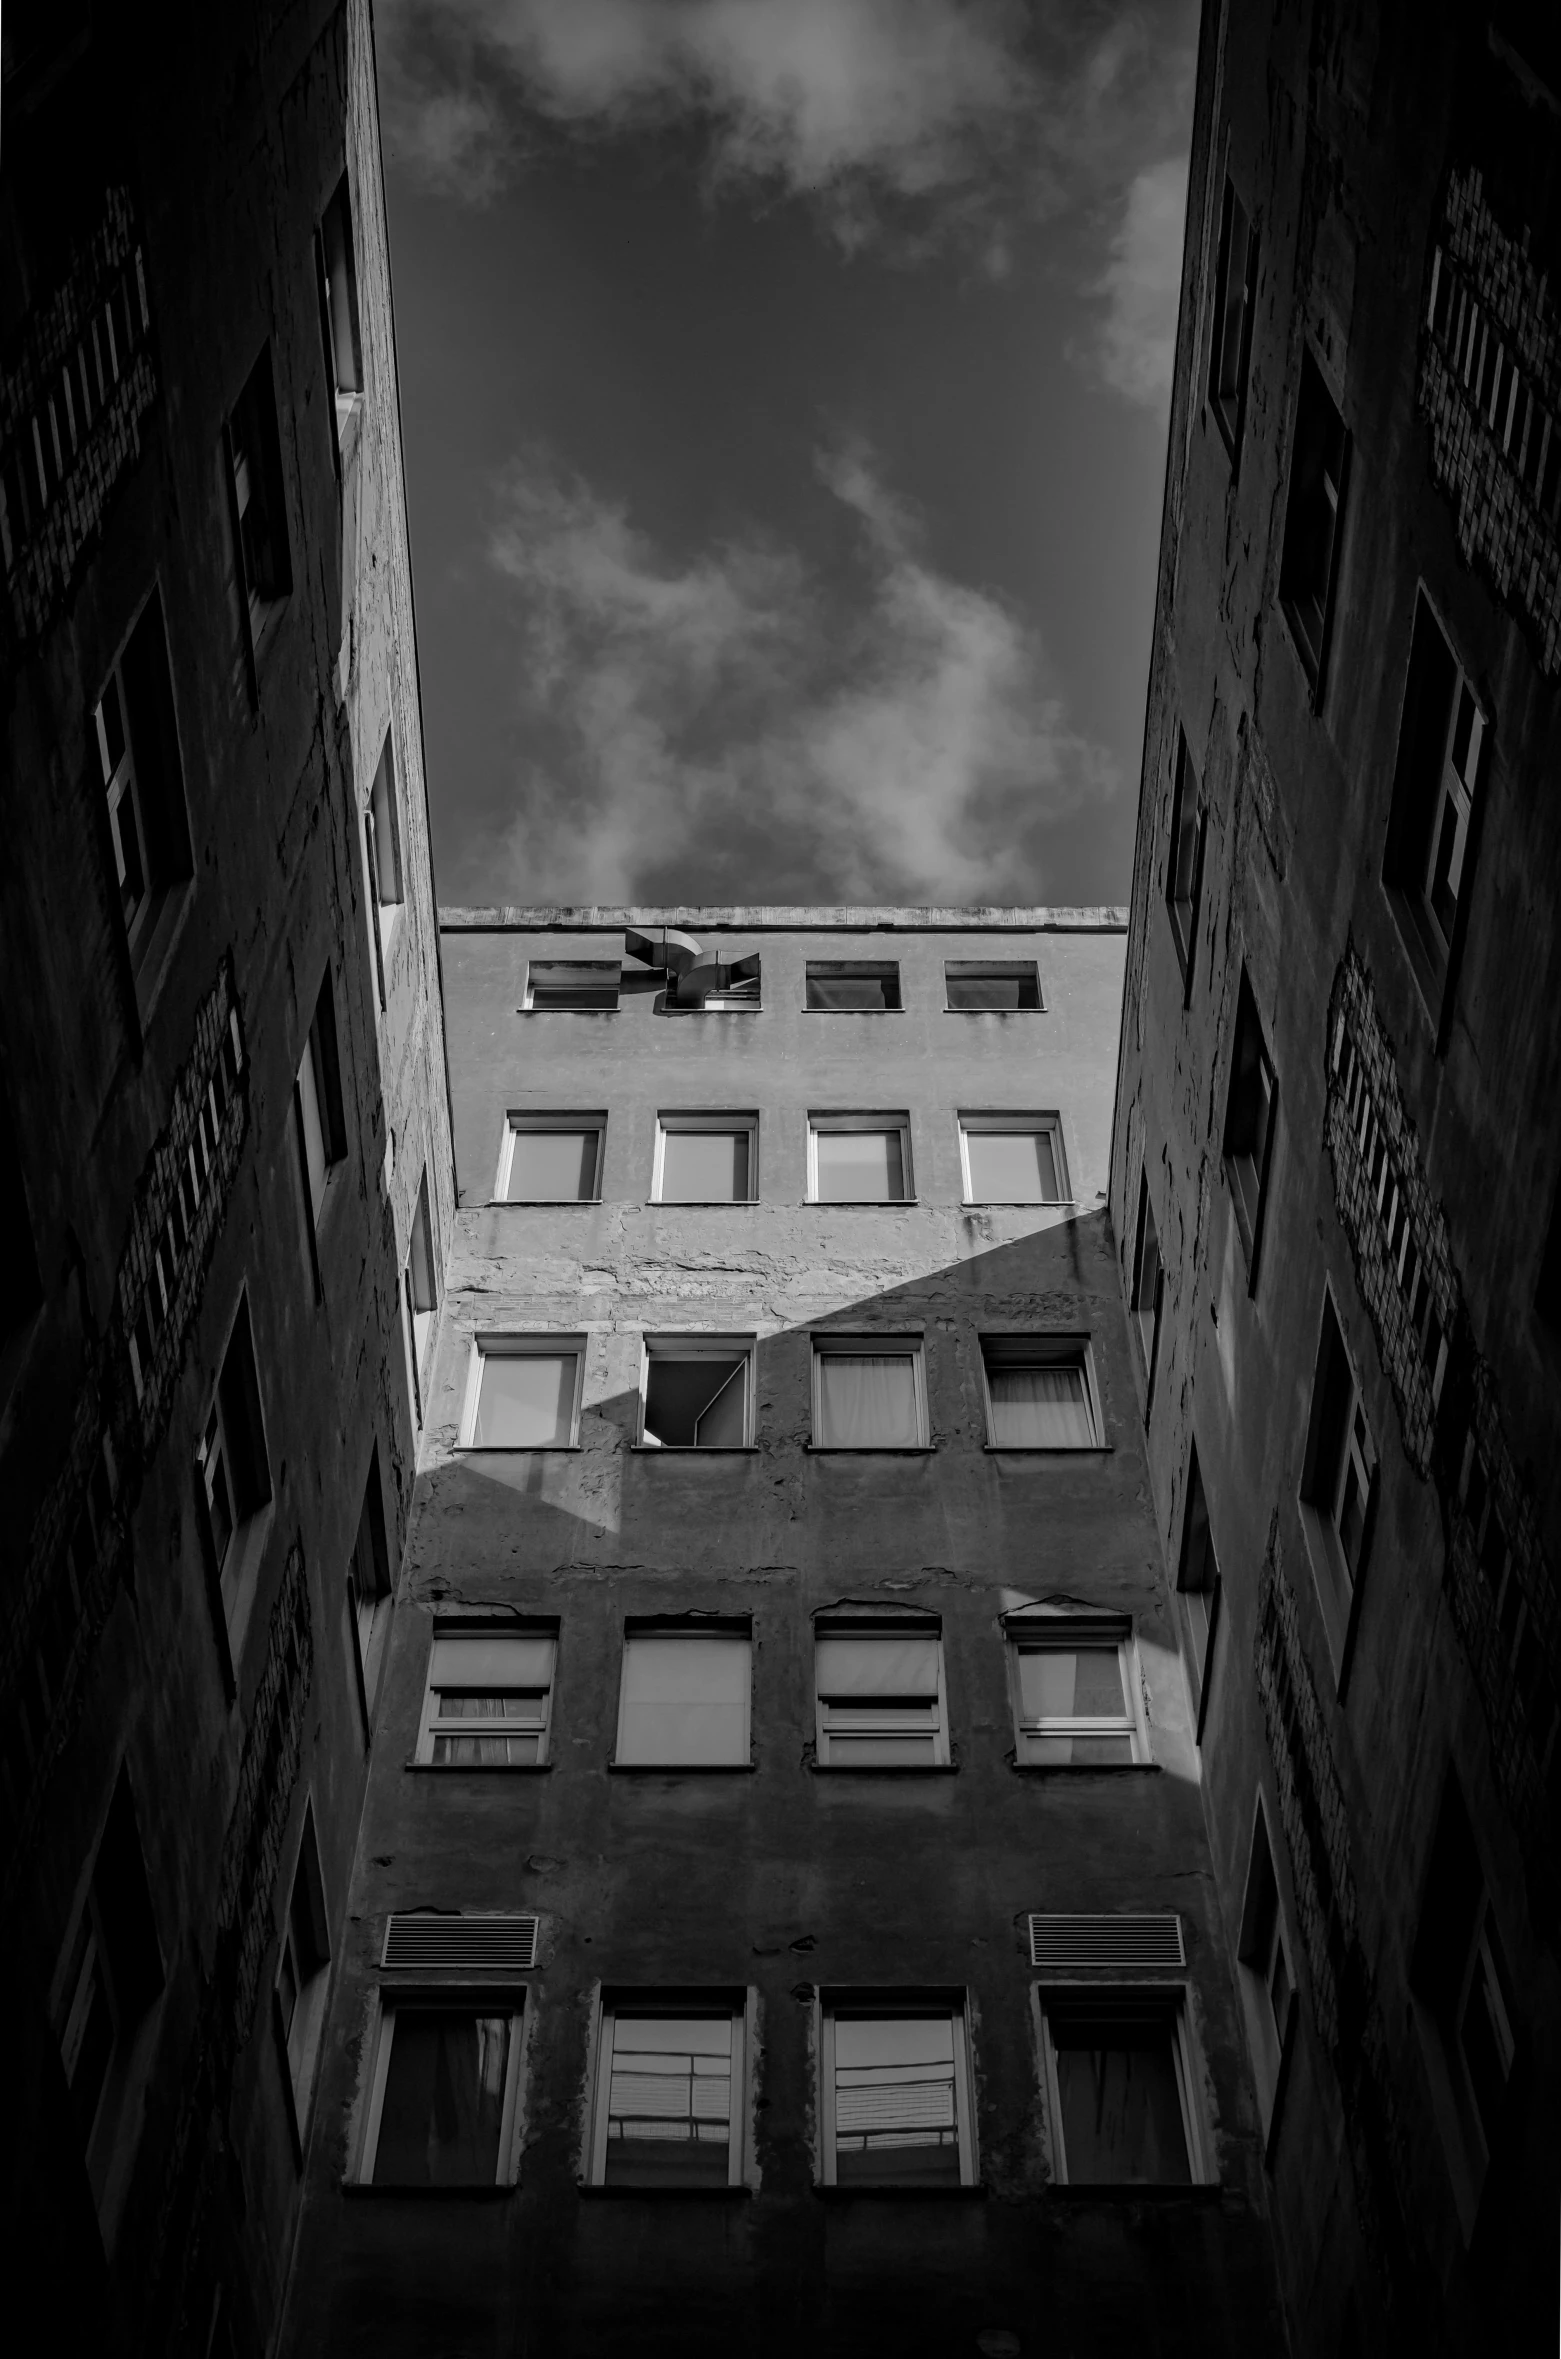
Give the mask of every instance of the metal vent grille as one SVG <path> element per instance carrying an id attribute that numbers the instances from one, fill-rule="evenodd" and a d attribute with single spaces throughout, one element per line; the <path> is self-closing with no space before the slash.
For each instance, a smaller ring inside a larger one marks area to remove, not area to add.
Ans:
<path id="1" fill-rule="evenodd" d="M 454 1972 L 511 1973 L 533 1969 L 540 1921 L 532 1914 L 470 1914 L 392 1913 L 388 1919 L 382 1961 L 383 1968 L 447 1973 Z"/>
<path id="2" fill-rule="evenodd" d="M 1029 1918 L 1031 1964 L 1038 1968 L 1133 1967 L 1181 1967 L 1186 1964 L 1180 1917 L 1177 1913 L 1055 1914 L 1032 1913 Z"/>

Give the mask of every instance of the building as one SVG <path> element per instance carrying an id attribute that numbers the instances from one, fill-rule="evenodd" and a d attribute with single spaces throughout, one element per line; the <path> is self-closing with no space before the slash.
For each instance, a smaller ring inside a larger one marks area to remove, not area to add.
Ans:
<path id="1" fill-rule="evenodd" d="M 1283 2340 L 1269 2254 L 1260 2132 L 1202 1819 L 1195 1728 L 1147 1495 L 1139 1393 L 1120 1304 L 1105 1193 L 1124 937 L 1122 912 L 749 909 L 447 912 L 441 920 L 459 1188 L 399 1603 L 387 1646 L 361 1837 L 318 2075 L 285 2352 L 809 2352 L 1277 2349 Z"/>
<path id="2" fill-rule="evenodd" d="M 364 1784 L 369 1715 L 413 1485 L 412 1326 L 426 1327 L 452 1207 L 450 1150 L 369 15 L 366 0 L 235 9 L 6 8 L 0 194 L 0 800 L 8 855 L 0 868 L 0 1670 L 4 1739 L 0 1871 L 7 2023 L 5 2220 L 62 2349 L 253 2354 L 272 2346 L 298 2211 L 300 2108 L 335 1960 Z"/>
<path id="3" fill-rule="evenodd" d="M 1555 2136 L 1561 2008 L 1557 1955 L 1561 1505 L 1561 1137 L 1556 1126 L 1561 622 L 1561 70 L 1553 17 L 1506 6 L 1413 11 L 1205 7 L 1111 1179 L 1113 1229 L 1135 1326 L 1155 1515 L 1179 1597 L 1224 1931 L 1239 1964 L 1293 2344 L 1298 2352 L 1537 2348 L 1554 2333 L 1561 2153 Z"/>

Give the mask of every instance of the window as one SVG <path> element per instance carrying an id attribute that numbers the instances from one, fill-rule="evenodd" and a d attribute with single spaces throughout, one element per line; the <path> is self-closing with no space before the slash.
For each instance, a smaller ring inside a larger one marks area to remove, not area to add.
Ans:
<path id="1" fill-rule="evenodd" d="M 928 1444 L 924 1365 L 920 1340 L 887 1337 L 814 1339 L 812 1449 L 921 1449 Z"/>
<path id="2" fill-rule="evenodd" d="M 366 1714 L 372 1705 L 390 1606 L 390 1574 L 377 1444 L 372 1452 L 356 1536 L 348 1568 L 348 1605 L 353 1628 L 362 1699 Z"/>
<path id="3" fill-rule="evenodd" d="M 815 1622 L 815 1662 L 818 1763 L 827 1768 L 929 1768 L 947 1766 L 950 1760 L 941 1627 L 936 1617 L 923 1615 L 912 1619 L 831 1615 Z"/>
<path id="4" fill-rule="evenodd" d="M 1502 2142 L 1519 2048 L 1509 1975 L 1474 1832 L 1456 1774 L 1449 1769 L 1433 1842 L 1411 1970 L 1411 1985 L 1421 2009 L 1421 2029 L 1432 2068 L 1432 2089 L 1466 2237 L 1470 2234 L 1490 2160 Z"/>
<path id="5" fill-rule="evenodd" d="M 338 433 L 343 433 L 364 386 L 359 324 L 358 295 L 348 175 L 344 172 L 322 218 L 318 243 L 321 300 L 327 359 L 334 393 Z"/>
<path id="6" fill-rule="evenodd" d="M 700 960 L 682 972 L 667 969 L 667 1005 L 669 1010 L 699 1012 L 737 1012 L 757 1010 L 761 1003 L 761 958 L 756 952 L 729 962 L 718 960 Z"/>
<path id="7" fill-rule="evenodd" d="M 1043 1007 L 1036 961 L 948 961 L 945 965 L 947 1009 L 951 1012 L 1041 1012 Z"/>
<path id="8" fill-rule="evenodd" d="M 598 1201 L 600 1197 L 606 1114 L 510 1114 L 507 1121 L 496 1187 L 497 1200 L 515 1203 L 548 1204 Z"/>
<path id="9" fill-rule="evenodd" d="M 756 1115 L 696 1114 L 663 1114 L 659 1117 L 653 1189 L 655 1202 L 697 1204 L 755 1201 L 757 1194 L 758 1119 Z"/>
<path id="10" fill-rule="evenodd" d="M 287 535 L 281 455 L 269 344 L 262 351 L 229 418 L 227 432 L 239 589 L 244 613 L 247 657 L 251 668 L 251 693 L 255 693 L 254 663 L 292 587 Z"/>
<path id="11" fill-rule="evenodd" d="M 385 960 L 396 921 L 403 902 L 400 819 L 393 732 L 387 728 L 364 820 L 366 858 L 371 887 L 376 971 L 381 1008 L 386 1004 Z"/>
<path id="12" fill-rule="evenodd" d="M 231 1653 L 237 1660 L 254 1591 L 266 1509 L 272 1495 L 247 1297 L 242 1299 L 224 1356 L 220 1378 L 208 1409 L 197 1451 L 198 1492 L 210 1564 L 219 1589 Z"/>
<path id="13" fill-rule="evenodd" d="M 1243 1998 L 1251 2031 L 1266 2128 L 1271 2124 L 1296 2003 L 1290 1947 L 1285 1929 L 1265 1807 L 1260 1795 L 1256 1806 L 1237 1952 L 1243 1969 Z"/>
<path id="14" fill-rule="evenodd" d="M 1060 2183 L 1079 2185 L 1186 2185 L 1205 2177 L 1180 1991 L 1040 1987 L 1054 2169 Z"/>
<path id="15" fill-rule="evenodd" d="M 1196 1444 L 1190 1450 L 1187 1493 L 1177 1583 L 1187 1642 L 1187 1657 L 1192 1686 L 1197 1739 L 1200 1743 L 1206 1710 L 1220 1600 L 1220 1575 L 1210 1529 L 1207 1501 L 1202 1480 Z"/>
<path id="16" fill-rule="evenodd" d="M 1212 410 L 1234 462 L 1240 450 L 1256 288 L 1257 240 L 1244 206 L 1227 178 L 1224 190 L 1212 328 L 1209 397 Z"/>
<path id="17" fill-rule="evenodd" d="M 547 1761 L 557 1632 L 513 1626 L 451 1629 L 440 1621 L 432 1644 L 418 1760 L 440 1767 L 538 1767 Z"/>
<path id="18" fill-rule="evenodd" d="M 970 2072 L 963 1998 L 938 1994 L 824 1993 L 821 2050 L 821 2141 L 824 2184 L 845 2187 L 949 2187 L 976 2183 Z"/>
<path id="19" fill-rule="evenodd" d="M 613 1012 L 618 1009 L 621 978 L 621 961 L 531 960 L 523 1009 L 532 1012 Z"/>
<path id="20" fill-rule="evenodd" d="M 909 1115 L 812 1114 L 809 1118 L 809 1201 L 824 1203 L 905 1203 L 913 1200 Z"/>
<path id="21" fill-rule="evenodd" d="M 646 1337 L 641 1446 L 654 1449 L 704 1450 L 741 1449 L 752 1443 L 752 1344 L 743 1339 L 704 1337 Z"/>
<path id="22" fill-rule="evenodd" d="M 474 1338 L 462 1433 L 462 1447 L 485 1449 L 527 1449 L 573 1447 L 577 1444 L 584 1351 L 583 1337 L 485 1335 Z"/>
<path id="23" fill-rule="evenodd" d="M 1138 1330 L 1147 1383 L 1146 1417 L 1153 1398 L 1164 1287 L 1164 1273 L 1151 1201 L 1146 1163 L 1141 1173 L 1131 1297 L 1133 1317 Z"/>
<path id="24" fill-rule="evenodd" d="M 423 1380 L 429 1346 L 437 1314 L 438 1292 L 427 1174 L 424 1170 L 415 1206 L 403 1283 L 405 1330 L 411 1368 L 413 1402 L 418 1423 L 423 1416 Z"/>
<path id="25" fill-rule="evenodd" d="M 154 590 L 134 627 L 94 709 L 94 729 L 107 808 L 109 838 L 119 910 L 134 969 L 141 976 L 166 929 L 159 922 L 171 908 L 176 887 L 191 876 L 193 865 L 185 811 L 183 779 L 160 594 Z"/>
<path id="26" fill-rule="evenodd" d="M 746 1997 L 740 1993 L 606 1992 L 602 1999 L 590 2178 L 593 2185 L 631 2189 L 721 2187 L 741 2184 Z"/>
<path id="27" fill-rule="evenodd" d="M 1341 1676 L 1356 1591 L 1365 1566 L 1374 1501 L 1375 1453 L 1331 1294 L 1325 1292 L 1301 1491 L 1302 1499 L 1312 1511 L 1307 1535 L 1336 1673 Z"/>
<path id="28" fill-rule="evenodd" d="M 1243 969 L 1239 991 L 1225 1123 L 1223 1153 L 1248 1272 L 1249 1291 L 1255 1289 L 1275 1128 L 1277 1084 L 1249 980 Z"/>
<path id="29" fill-rule="evenodd" d="M 1016 1730 L 1016 1757 L 1021 1766 L 1093 1768 L 1126 1766 L 1151 1759 L 1137 1707 L 1138 1678 L 1130 1623 L 1118 1616 L 1103 1616 L 1064 1607 L 1049 1607 L 1010 1616 L 1005 1624 Z"/>
<path id="30" fill-rule="evenodd" d="M 806 1009 L 817 1012 L 875 1012 L 900 1011 L 902 1006 L 898 963 L 877 961 L 807 961 L 805 981 Z"/>
<path id="31" fill-rule="evenodd" d="M 1304 355 L 1297 403 L 1280 578 L 1280 601 L 1289 621 L 1315 698 L 1320 700 L 1336 581 L 1348 445 L 1343 421 L 1310 350 Z"/>
<path id="32" fill-rule="evenodd" d="M 694 1627 L 678 1625 L 630 1624 L 626 1631 L 614 1767 L 748 1767 L 751 1636 L 745 1626 Z"/>
<path id="33" fill-rule="evenodd" d="M 311 1801 L 306 1805 L 300 1847 L 282 1931 L 275 1989 L 278 2030 L 286 2057 L 297 2119 L 302 2130 L 323 2028 L 329 1969 L 328 1922 Z"/>
<path id="34" fill-rule="evenodd" d="M 1066 1200 L 1069 1194 L 1059 1117 L 1054 1114 L 962 1113 L 958 1117 L 965 1202 L 972 1204 L 1025 1204 L 1056 1203 Z"/>
<path id="35" fill-rule="evenodd" d="M 1467 902 L 1473 812 L 1488 740 L 1488 718 L 1470 682 L 1458 663 L 1424 594 L 1417 599 L 1384 873 L 1410 954 L 1437 1023 L 1441 1025 L 1460 908 Z"/>
<path id="36" fill-rule="evenodd" d="M 1002 1450 L 1099 1448 L 1101 1435 L 1088 1342 L 1081 1338 L 1001 1335 L 981 1337 L 989 1448 Z"/>
<path id="37" fill-rule="evenodd" d="M 371 2184 L 413 2187 L 474 2187 L 514 2183 L 521 2019 L 496 1996 L 434 2001 L 388 2000 L 382 2012 L 366 2129 L 362 2179 Z"/>
<path id="38" fill-rule="evenodd" d="M 101 1837 L 86 1901 L 57 1982 L 56 2024 L 72 2119 L 97 2197 L 102 2202 L 109 2158 L 118 2125 L 126 2113 L 138 2034 L 163 1988 L 164 1971 L 128 1775 L 121 1769 Z"/>
<path id="39" fill-rule="evenodd" d="M 1184 1003 L 1190 1002 L 1205 853 L 1207 817 L 1184 735 L 1178 730 L 1166 879 L 1166 896 L 1172 932 L 1183 977 Z"/>
<path id="40" fill-rule="evenodd" d="M 346 1135 L 330 969 L 326 967 L 295 1085 L 295 1110 L 306 1194 L 313 1222 L 318 1227 L 329 1181 L 346 1156 Z"/>

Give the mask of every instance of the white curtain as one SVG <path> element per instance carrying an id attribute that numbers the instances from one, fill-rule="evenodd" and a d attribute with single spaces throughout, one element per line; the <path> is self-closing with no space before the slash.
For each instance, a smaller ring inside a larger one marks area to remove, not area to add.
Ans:
<path id="1" fill-rule="evenodd" d="M 867 1447 L 918 1446 L 922 1440 L 918 1413 L 915 1364 L 911 1353 L 862 1356 L 823 1351 L 819 1356 L 820 1444 L 836 1447 Z"/>
<path id="2" fill-rule="evenodd" d="M 1075 1366 L 1047 1368 L 989 1370 L 994 1444 L 999 1447 L 1091 1447 L 1094 1442 L 1082 1370 Z"/>

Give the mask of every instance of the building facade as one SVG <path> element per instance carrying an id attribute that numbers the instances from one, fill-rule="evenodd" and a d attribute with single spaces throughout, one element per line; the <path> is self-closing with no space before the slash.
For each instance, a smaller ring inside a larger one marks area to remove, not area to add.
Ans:
<path id="1" fill-rule="evenodd" d="M 62 2348 L 253 2353 L 271 2347 L 297 2219 L 304 2091 L 322 2026 L 363 1792 L 370 1713 L 412 1491 L 417 1333 L 427 1328 L 453 1188 L 368 6 L 321 5 L 208 10 L 7 9 L 0 221 L 0 688 L 6 857 L 0 878 L 0 1522 L 0 1671 L 5 1738 L 0 1840 L 9 2125 L 3 2202 L 11 2250 L 30 2256 Z"/>
<path id="2" fill-rule="evenodd" d="M 1553 23 L 1541 11 L 1232 8 L 1205 9 L 1111 1178 L 1111 1211 L 1134 1328 L 1155 1515 L 1178 1592 L 1225 1936 L 1237 1956 L 1293 2337 L 1298 2350 L 1538 2348 L 1554 2333 L 1561 2167 L 1554 2130 L 1561 2014 L 1556 1938 L 1561 1666 L 1557 1019 L 1561 621 L 1561 82 Z"/>
<path id="3" fill-rule="evenodd" d="M 1203 1830 L 1195 1730 L 1146 1490 L 1142 1423 L 1106 1208 L 1110 1091 L 1124 957 L 1123 913 L 759 910 L 445 912 L 442 928 L 459 1192 L 398 1612 L 389 1638 L 357 1864 L 318 2076 L 287 2352 L 793 2352 L 1273 2349 L 1280 2345 L 1257 2114 Z"/>

